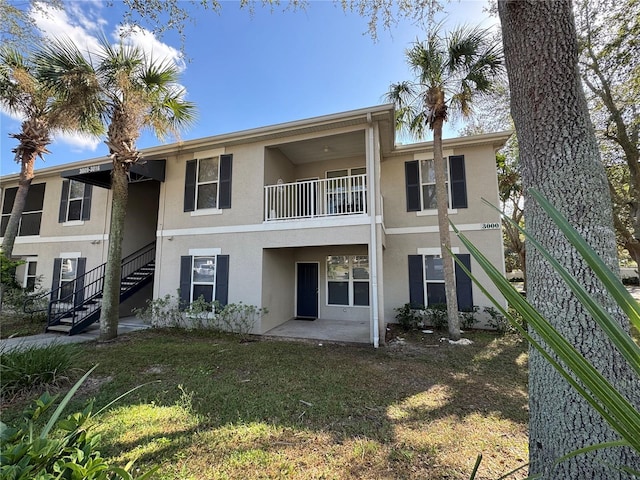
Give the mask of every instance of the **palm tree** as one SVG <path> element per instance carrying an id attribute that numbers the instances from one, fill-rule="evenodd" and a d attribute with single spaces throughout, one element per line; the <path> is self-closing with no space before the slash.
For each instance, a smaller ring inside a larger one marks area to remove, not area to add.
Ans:
<path id="1" fill-rule="evenodd" d="M 448 200 L 445 166 L 442 149 L 442 127 L 451 114 L 459 114 L 464 117 L 470 115 L 472 102 L 476 96 L 490 92 L 495 78 L 503 72 L 502 56 L 499 43 L 492 40 L 487 30 L 462 26 L 452 31 L 445 37 L 440 36 L 439 27 L 434 27 L 424 42 L 417 42 L 406 51 L 407 62 L 415 76 L 414 80 L 392 84 L 385 98 L 396 105 L 396 127 L 409 133 L 417 138 L 422 138 L 428 129 L 434 132 L 434 166 L 439 232 L 447 302 L 448 326 L 450 339 L 456 341 L 460 339 L 459 315 L 457 305 L 453 259 L 450 252 L 451 244 L 449 231 Z"/>
<path id="2" fill-rule="evenodd" d="M 108 125 L 106 142 L 113 163 L 112 176 L 112 206 L 107 263 L 106 267 L 100 324 L 100 339 L 106 341 L 115 338 L 117 334 L 123 235 L 128 196 L 128 181 L 130 167 L 142 158 L 136 147 L 136 142 L 144 128 L 150 128 L 161 141 L 168 135 L 177 136 L 179 131 L 190 124 L 195 118 L 195 105 L 184 100 L 184 90 L 178 83 L 179 71 L 173 63 L 156 61 L 137 47 L 120 44 L 113 46 L 102 38 L 100 51 L 94 55 L 96 63 L 95 67 L 81 55 L 76 46 L 70 42 L 59 41 L 51 43 L 45 50 L 46 64 L 64 66 L 71 62 L 93 68 L 84 81 L 98 83 L 101 95 L 101 113 L 104 122 Z M 55 67 L 48 71 L 49 83 L 57 90 L 66 88 Z"/>
<path id="3" fill-rule="evenodd" d="M 97 135 L 103 132 L 103 126 L 92 105 L 96 92 L 92 84 L 69 82 L 65 91 L 54 91 L 42 80 L 42 73 L 36 61 L 37 52 L 30 52 L 26 55 L 11 47 L 3 46 L 0 50 L 0 104 L 10 112 L 23 118 L 20 133 L 9 135 L 19 141 L 17 148 L 12 149 L 16 162 L 21 166 L 18 188 L 2 244 L 2 251 L 9 259 L 12 255 L 15 241 L 30 186 L 34 177 L 35 160 L 39 157 L 43 159 L 48 152 L 47 147 L 52 141 L 51 136 L 53 132 L 82 132 Z M 64 70 L 59 73 L 67 78 L 74 77 L 83 73 L 76 70 Z"/>

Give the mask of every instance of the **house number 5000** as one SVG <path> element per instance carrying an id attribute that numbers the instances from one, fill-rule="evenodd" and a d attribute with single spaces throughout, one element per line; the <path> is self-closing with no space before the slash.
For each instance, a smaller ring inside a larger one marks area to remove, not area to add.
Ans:
<path id="1" fill-rule="evenodd" d="M 481 229 L 500 229 L 500 223 L 482 223 Z"/>

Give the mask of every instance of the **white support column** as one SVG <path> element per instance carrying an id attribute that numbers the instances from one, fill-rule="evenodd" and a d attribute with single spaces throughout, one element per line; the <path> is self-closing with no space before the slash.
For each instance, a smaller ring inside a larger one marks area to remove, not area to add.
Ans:
<path id="1" fill-rule="evenodd" d="M 371 299 L 371 314 L 370 331 L 372 338 L 372 343 L 375 348 L 379 348 L 379 319 L 378 304 L 377 255 L 378 245 L 376 231 L 376 202 L 377 190 L 375 170 L 375 131 L 370 112 L 367 116 L 368 123 L 366 141 L 366 155 L 368 191 L 368 212 L 370 219 L 370 234 L 369 249 L 370 281 L 371 289 L 370 293 Z"/>

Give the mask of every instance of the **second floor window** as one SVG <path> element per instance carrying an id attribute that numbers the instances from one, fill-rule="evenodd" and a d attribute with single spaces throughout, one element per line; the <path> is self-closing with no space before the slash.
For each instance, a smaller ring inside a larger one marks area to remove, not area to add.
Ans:
<path id="1" fill-rule="evenodd" d="M 83 183 L 75 180 L 64 180 L 62 188 L 61 201 L 59 215 L 59 223 L 74 221 L 89 220 L 90 216 L 92 189 L 92 185 Z"/>
<path id="2" fill-rule="evenodd" d="M 24 209 L 21 218 L 18 230 L 18 236 L 22 236 L 39 235 L 44 203 L 45 183 L 31 184 L 28 192 Z M 0 225 L 0 236 L 4 236 L 9 220 L 18 188 L 14 187 L 5 189 L 2 208 L 2 213 Z"/>
<path id="3" fill-rule="evenodd" d="M 433 159 L 420 161 L 420 175 L 421 183 L 422 205 L 422 210 L 437 209 L 435 169 L 435 163 Z M 450 199 L 449 184 L 450 186 L 448 163 L 444 158 L 445 170 L 445 174 L 448 206 L 450 207 Z"/>
<path id="4" fill-rule="evenodd" d="M 219 155 L 221 156 L 209 157 L 186 162 L 184 211 L 213 210 L 231 208 L 231 177 L 232 155 Z"/>
<path id="5" fill-rule="evenodd" d="M 435 188 L 435 172 L 433 159 L 424 159 L 405 162 L 406 199 L 408 212 L 435 211 L 437 207 Z M 446 184 L 448 200 L 448 207 L 452 209 L 468 208 L 464 155 L 455 156 L 445 157 Z"/>
<path id="6" fill-rule="evenodd" d="M 219 170 L 219 157 L 213 157 L 198 160 L 198 167 L 196 193 L 196 209 L 218 208 L 218 192 Z"/>

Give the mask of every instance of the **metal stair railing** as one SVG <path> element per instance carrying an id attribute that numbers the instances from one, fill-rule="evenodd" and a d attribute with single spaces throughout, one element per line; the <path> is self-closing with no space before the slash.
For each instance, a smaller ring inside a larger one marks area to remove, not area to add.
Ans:
<path id="1" fill-rule="evenodd" d="M 57 325 L 64 319 L 69 319 L 67 322 L 72 328 L 84 319 L 101 308 L 99 304 L 104 288 L 104 279 L 106 262 L 80 276 L 74 280 L 72 290 L 67 284 L 45 293 L 31 297 L 25 301 L 23 309 L 26 313 L 32 313 L 47 311 L 47 327 Z M 135 285 L 148 277 L 150 273 L 146 273 L 135 282 L 123 285 L 122 280 L 131 276 L 144 267 L 152 263 L 155 259 L 155 242 L 151 242 L 123 259 L 121 270 L 121 286 L 120 297 L 137 286 Z M 46 308 L 37 308 L 47 296 L 49 300 Z"/>

